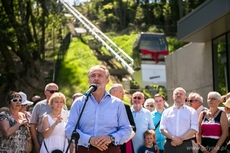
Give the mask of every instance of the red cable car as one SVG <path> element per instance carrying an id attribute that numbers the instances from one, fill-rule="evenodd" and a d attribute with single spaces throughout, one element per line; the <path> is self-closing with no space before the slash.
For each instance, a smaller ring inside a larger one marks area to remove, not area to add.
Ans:
<path id="1" fill-rule="evenodd" d="M 133 67 L 135 71 L 133 75 L 134 80 L 143 88 L 146 88 L 146 86 L 153 85 L 160 85 L 166 87 L 166 79 L 165 60 L 165 56 L 169 54 L 168 50 L 168 46 L 165 35 L 161 33 L 149 33 L 141 32 L 137 37 L 134 43 L 133 48 L 132 57 L 134 61 L 134 65 Z"/>

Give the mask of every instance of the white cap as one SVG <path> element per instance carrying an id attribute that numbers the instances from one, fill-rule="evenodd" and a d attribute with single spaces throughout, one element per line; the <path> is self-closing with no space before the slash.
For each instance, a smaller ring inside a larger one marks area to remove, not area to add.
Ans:
<path id="1" fill-rule="evenodd" d="M 20 91 L 19 94 L 21 95 L 22 99 L 22 105 L 32 105 L 34 103 L 32 102 L 27 100 L 27 95 L 23 92 Z"/>

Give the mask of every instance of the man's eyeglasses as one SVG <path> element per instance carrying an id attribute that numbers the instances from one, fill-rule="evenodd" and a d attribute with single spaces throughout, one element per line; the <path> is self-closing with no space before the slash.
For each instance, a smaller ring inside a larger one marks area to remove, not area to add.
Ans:
<path id="1" fill-rule="evenodd" d="M 15 99 L 11 99 L 11 102 L 22 102 L 22 99 L 18 98 L 13 98 Z"/>
<path id="2" fill-rule="evenodd" d="M 58 92 L 58 90 L 45 90 L 48 91 L 52 94 L 56 92 Z"/>
<path id="3" fill-rule="evenodd" d="M 133 97 L 133 99 L 136 99 L 141 100 L 143 98 L 139 97 Z"/>
<path id="4" fill-rule="evenodd" d="M 199 100 L 188 100 L 189 103 L 190 101 L 190 103 L 198 101 Z"/>
<path id="5" fill-rule="evenodd" d="M 146 107 L 150 107 L 153 108 L 155 106 L 153 105 L 146 105 Z"/>

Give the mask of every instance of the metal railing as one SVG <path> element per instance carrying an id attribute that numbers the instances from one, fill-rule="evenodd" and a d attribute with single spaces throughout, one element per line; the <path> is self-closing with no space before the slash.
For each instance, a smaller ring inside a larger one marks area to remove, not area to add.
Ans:
<path id="1" fill-rule="evenodd" d="M 133 59 L 126 53 L 120 48 L 109 38 L 101 31 L 94 25 L 75 8 L 64 1 L 63 0 L 59 0 L 60 3 L 63 4 L 66 9 L 75 17 L 98 42 L 102 43 L 102 44 L 112 55 L 128 72 L 131 76 L 134 72 L 134 71 L 132 67 L 133 65 Z"/>

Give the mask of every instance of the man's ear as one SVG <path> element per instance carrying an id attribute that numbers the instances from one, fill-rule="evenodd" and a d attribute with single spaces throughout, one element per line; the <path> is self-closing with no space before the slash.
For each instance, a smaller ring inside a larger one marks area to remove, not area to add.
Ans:
<path id="1" fill-rule="evenodd" d="M 106 82 L 107 82 L 107 85 L 110 81 L 109 77 Z"/>

